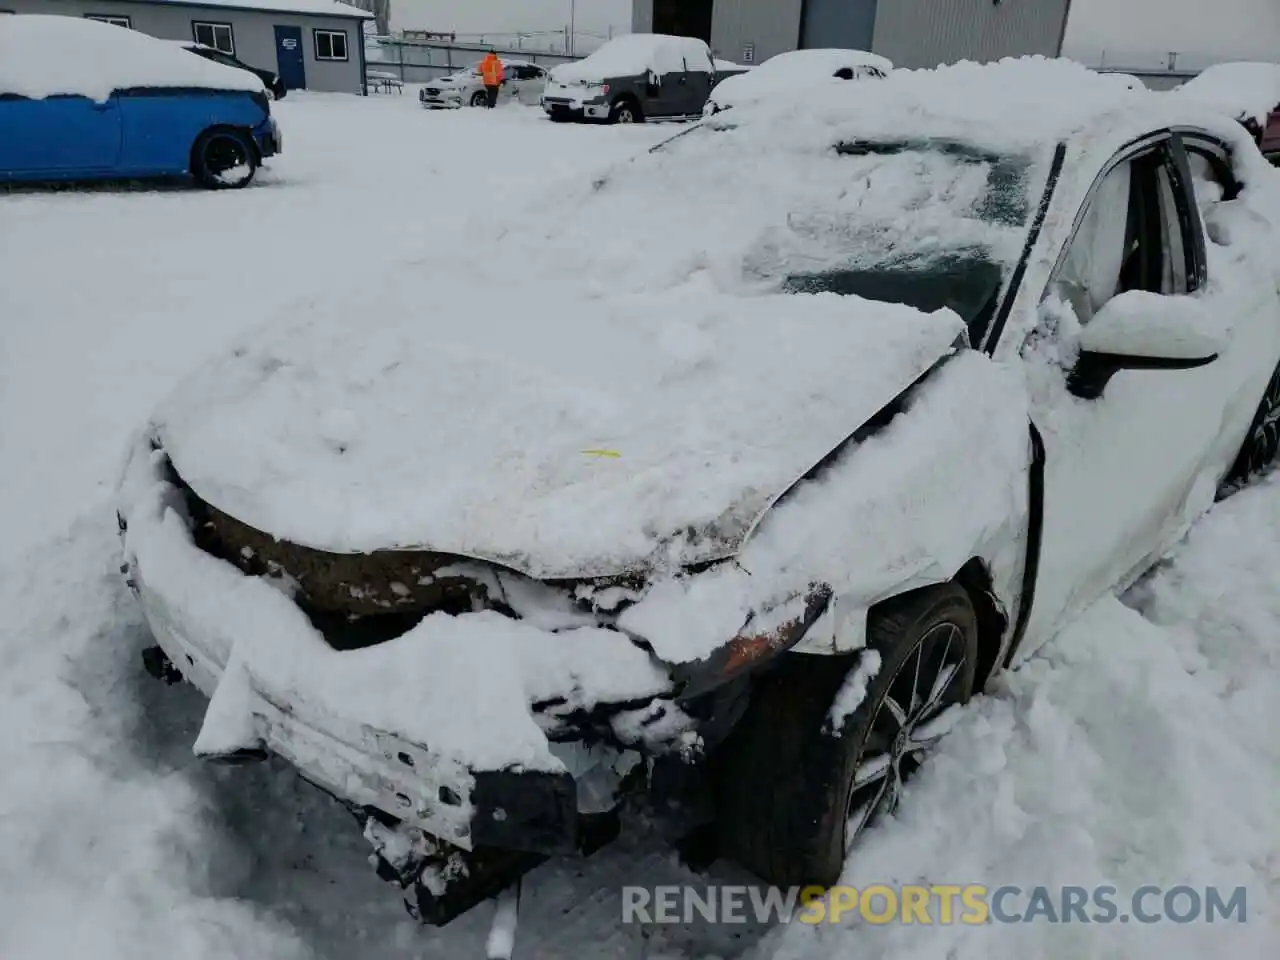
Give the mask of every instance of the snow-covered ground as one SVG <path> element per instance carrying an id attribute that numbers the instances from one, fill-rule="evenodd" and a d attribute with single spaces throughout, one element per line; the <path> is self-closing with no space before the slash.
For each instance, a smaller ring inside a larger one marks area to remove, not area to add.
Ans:
<path id="1" fill-rule="evenodd" d="M 188 368 L 248 325 L 284 312 L 304 312 L 340 291 L 381 289 L 387 277 L 421 276 L 421 295 L 402 309 L 429 314 L 441 250 L 554 178 L 583 178 L 671 133 L 664 127 L 601 128 L 552 125 L 531 109 L 426 114 L 410 89 L 401 97 L 291 96 L 276 106 L 287 150 L 250 190 L 226 193 L 116 188 L 0 193 L 0 501 L 5 534 L 0 553 L 0 958 L 58 958 L 461 958 L 480 955 L 489 918 L 483 907 L 443 931 L 417 928 L 366 862 L 367 846 L 349 815 L 278 763 L 232 770 L 199 764 L 190 753 L 206 704 L 191 687 L 163 687 L 140 673 L 138 652 L 150 642 L 119 576 L 110 492 L 127 435 Z M 1121 601 L 1107 601 L 973 707 L 909 790 L 898 816 L 864 837 L 847 872 L 848 882 L 1061 885 L 1248 886 L 1246 924 L 935 926 L 649 928 L 620 925 L 622 884 L 702 883 L 636 823 L 617 846 L 583 862 L 553 861 L 526 883 L 517 958 L 901 958 L 1276 957 L 1280 952 L 1280 495 L 1280 476 L 1219 505 L 1167 563 Z M 711 882 L 742 882 L 742 876 L 717 866 Z"/>

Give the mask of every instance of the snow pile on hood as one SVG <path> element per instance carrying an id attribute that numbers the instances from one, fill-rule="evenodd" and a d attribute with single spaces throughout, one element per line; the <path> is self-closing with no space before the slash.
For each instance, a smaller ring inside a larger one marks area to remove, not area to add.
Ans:
<path id="1" fill-rule="evenodd" d="M 1218 64 L 1210 67 L 1175 90 L 1171 94 L 1205 107 L 1223 112 L 1235 119 L 1243 120 L 1252 119 L 1260 125 L 1265 125 L 1267 115 L 1280 105 L 1280 63 L 1236 62 Z"/>
<path id="2" fill-rule="evenodd" d="M 731 552 L 769 502 L 928 367 L 963 332 L 956 316 L 826 294 L 729 297 L 692 282 L 673 291 L 591 302 L 572 301 L 526 315 L 527 297 L 494 298 L 462 324 L 452 310 L 425 317 L 367 303 L 356 326 L 347 310 L 316 308 L 315 316 L 242 347 L 188 382 L 161 415 L 162 439 L 180 475 L 202 496 L 247 524 L 296 543 L 337 551 L 419 547 L 489 559 L 540 576 L 610 575 L 656 562 L 655 550 L 672 545 L 674 563 L 714 558 Z"/>
<path id="3" fill-rule="evenodd" d="M 143 87 L 175 88 L 180 87 L 258 92 L 265 90 L 260 79 L 253 73 L 204 60 L 168 41 L 159 40 L 133 30 L 96 21 L 56 15 L 0 15 L 0 92 L 38 99 L 56 95 L 79 95 L 102 102 L 117 90 Z"/>
<path id="4" fill-rule="evenodd" d="M 888 75 L 894 67 L 887 59 L 864 51 L 833 49 L 808 49 L 788 52 L 774 56 L 753 70 L 726 78 L 713 89 L 710 99 L 721 107 L 734 106 L 759 97 L 775 94 L 781 91 L 797 91 L 828 83 L 841 82 L 835 75 L 837 70 L 873 67 Z"/>
<path id="5" fill-rule="evenodd" d="M 561 83 L 579 81 L 593 82 L 615 77 L 634 76 L 651 72 L 660 76 L 671 73 L 688 71 L 715 73 L 714 63 L 707 45 L 699 39 L 658 34 L 628 34 L 610 40 L 582 60 L 557 66 L 551 72 L 551 79 Z"/>

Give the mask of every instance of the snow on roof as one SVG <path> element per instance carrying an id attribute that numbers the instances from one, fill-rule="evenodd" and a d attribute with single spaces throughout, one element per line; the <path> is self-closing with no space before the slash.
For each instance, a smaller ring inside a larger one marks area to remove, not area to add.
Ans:
<path id="1" fill-rule="evenodd" d="M 999 151 L 1020 151 L 1067 137 L 1093 120 L 1126 104 L 1155 103 L 1152 91 L 1132 89 L 1122 77 L 1096 72 L 1074 61 L 1036 56 L 979 64 L 967 61 L 925 70 L 894 69 L 884 80 L 857 85 L 857 97 L 850 96 L 847 82 L 782 95 L 749 105 L 749 113 L 737 109 L 704 122 L 713 125 L 733 126 L 751 124 L 763 139 L 826 150 L 839 141 L 872 139 L 950 139 Z"/>
<path id="2" fill-rule="evenodd" d="M 827 69 L 832 72 L 843 67 L 868 66 L 876 67 L 887 73 L 893 69 L 893 63 L 886 58 L 866 51 L 850 49 L 828 48 L 824 49 L 807 49 L 784 52 L 771 57 L 760 65 L 760 72 L 810 75 L 813 71 Z"/>
<path id="3" fill-rule="evenodd" d="M 553 75 L 560 80 L 598 80 L 612 77 L 633 76 L 652 71 L 660 75 L 684 70 L 714 73 L 714 64 L 708 47 L 704 42 L 695 38 L 670 36 L 661 34 L 627 34 L 610 40 L 581 61 L 560 65 L 553 69 Z"/>
<path id="4" fill-rule="evenodd" d="M 145 3 L 160 5 L 222 7 L 237 9 L 347 17 L 374 20 L 374 14 L 339 0 L 188 0 L 126 0 L 126 2 Z"/>
<path id="5" fill-rule="evenodd" d="M 792 89 L 806 89 L 829 82 L 838 82 L 835 73 L 841 69 L 855 69 L 859 67 L 874 67 L 887 74 L 893 70 L 893 64 L 885 58 L 864 51 L 833 49 L 809 49 L 786 52 L 770 58 L 755 69 L 743 74 L 731 76 L 717 84 L 710 98 L 722 107 L 739 104 L 750 99 Z"/>
<path id="6" fill-rule="evenodd" d="M 1260 62 L 1235 62 L 1213 65 L 1170 93 L 1201 106 L 1224 112 L 1237 119 L 1253 119 L 1260 124 L 1264 124 L 1268 114 L 1280 105 L 1280 64 Z"/>
<path id="7" fill-rule="evenodd" d="M 81 95 L 103 102 L 116 90 L 137 87 L 190 87 L 258 92 L 264 90 L 261 80 L 252 73 L 192 56 L 175 44 L 132 30 L 91 20 L 57 15 L 12 15 L 0 17 L 0 91 L 38 99 L 59 94 Z"/>

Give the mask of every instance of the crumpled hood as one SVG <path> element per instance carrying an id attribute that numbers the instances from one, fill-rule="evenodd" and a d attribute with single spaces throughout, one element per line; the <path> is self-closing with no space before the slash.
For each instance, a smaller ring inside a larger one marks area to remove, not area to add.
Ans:
<path id="1" fill-rule="evenodd" d="M 251 526 L 297 544 L 341 553 L 397 548 L 456 553 L 505 564 L 534 576 L 600 576 L 733 554 L 774 499 L 946 352 L 963 329 L 957 316 L 827 294 L 732 296 L 693 283 L 665 292 L 572 302 L 535 312 L 530 291 L 484 301 L 482 310 L 325 312 L 247 342 L 193 376 L 158 414 L 158 433 L 178 473 L 202 498 Z"/>

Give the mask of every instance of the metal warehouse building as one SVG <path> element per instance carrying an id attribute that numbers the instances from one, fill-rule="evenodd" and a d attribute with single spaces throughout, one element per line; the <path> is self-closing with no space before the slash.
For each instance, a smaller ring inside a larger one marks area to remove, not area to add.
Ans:
<path id="1" fill-rule="evenodd" d="M 374 15 L 337 0 L 81 0 L 0 0 L 0 13 L 57 14 L 103 20 L 164 39 L 193 40 L 227 53 L 254 67 L 278 72 L 287 88 L 356 93 L 366 93 L 362 23 Z"/>
<path id="2" fill-rule="evenodd" d="M 1059 55 L 1071 0 L 633 0 L 633 30 L 699 37 L 709 43 L 717 57 L 744 63 L 759 63 L 776 54 L 799 48 L 844 48 L 873 51 L 904 67 L 929 67 L 965 59 L 983 62 L 1023 54 Z"/>

